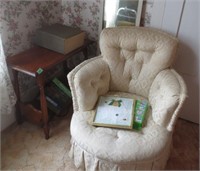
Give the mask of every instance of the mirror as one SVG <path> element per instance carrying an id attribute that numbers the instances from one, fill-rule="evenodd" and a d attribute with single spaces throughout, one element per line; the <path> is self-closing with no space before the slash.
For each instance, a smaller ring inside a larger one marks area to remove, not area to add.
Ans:
<path id="1" fill-rule="evenodd" d="M 103 24 L 103 28 L 108 27 L 125 26 L 123 25 L 134 26 L 138 26 L 140 25 L 140 21 L 142 9 L 143 0 L 104 0 L 104 5 Z"/>

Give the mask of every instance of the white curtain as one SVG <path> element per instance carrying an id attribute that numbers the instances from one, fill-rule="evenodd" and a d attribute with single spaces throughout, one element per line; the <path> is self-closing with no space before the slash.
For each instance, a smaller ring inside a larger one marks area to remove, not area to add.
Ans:
<path id="1" fill-rule="evenodd" d="M 5 114 L 10 114 L 12 110 L 12 107 L 15 105 L 16 101 L 16 97 L 12 86 L 11 81 L 9 76 L 7 67 L 4 53 L 2 44 L 1 35 L 0 33 L 0 115 Z"/>

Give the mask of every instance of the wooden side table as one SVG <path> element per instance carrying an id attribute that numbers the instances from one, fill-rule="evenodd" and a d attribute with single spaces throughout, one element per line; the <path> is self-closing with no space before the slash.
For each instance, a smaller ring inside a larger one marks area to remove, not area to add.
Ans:
<path id="1" fill-rule="evenodd" d="M 18 123 L 22 123 L 22 119 L 21 108 L 22 103 L 20 97 L 20 93 L 18 79 L 18 73 L 21 72 L 29 75 L 36 78 L 37 84 L 39 88 L 40 92 L 40 101 L 41 111 L 33 108 L 25 107 L 25 111 L 28 113 L 33 113 L 35 120 L 40 121 L 40 117 L 42 119 L 41 120 L 44 125 L 44 130 L 45 138 L 48 139 L 49 137 L 49 119 L 48 115 L 47 104 L 44 91 L 45 80 L 46 78 L 45 77 L 47 72 L 58 64 L 63 62 L 67 59 L 80 52 L 83 52 L 86 59 L 87 59 L 87 46 L 92 43 L 94 43 L 92 41 L 88 41 L 84 43 L 84 45 L 65 55 L 40 47 L 37 46 L 23 52 L 19 54 L 7 58 L 7 63 L 9 67 L 11 67 L 13 73 L 14 79 L 14 84 L 15 92 L 17 97 L 16 110 L 16 118 Z"/>

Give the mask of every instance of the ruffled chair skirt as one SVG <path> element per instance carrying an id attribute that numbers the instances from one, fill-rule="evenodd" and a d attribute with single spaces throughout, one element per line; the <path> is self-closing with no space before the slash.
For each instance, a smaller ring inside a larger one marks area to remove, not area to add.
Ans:
<path id="1" fill-rule="evenodd" d="M 95 155 L 88 152 L 82 148 L 72 139 L 71 140 L 71 148 L 69 154 L 70 158 L 74 160 L 73 161 L 75 165 L 79 170 L 94 171 L 111 171 L 130 170 L 162 170 L 164 169 L 169 156 L 170 149 L 170 145 L 166 148 L 164 152 L 154 160 L 150 160 L 145 162 L 143 161 L 144 162 L 137 161 L 139 162 L 130 161 L 126 163 L 112 163 L 112 162 L 101 159 L 96 156 Z"/>

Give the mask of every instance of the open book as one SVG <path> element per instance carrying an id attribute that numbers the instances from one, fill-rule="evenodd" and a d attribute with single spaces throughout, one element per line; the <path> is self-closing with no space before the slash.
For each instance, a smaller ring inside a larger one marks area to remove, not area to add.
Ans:
<path id="1" fill-rule="evenodd" d="M 95 117 L 94 115 L 93 125 L 98 126 L 110 127 L 119 128 L 131 129 L 133 128 L 134 110 L 134 106 L 135 102 L 134 99 L 130 98 L 121 97 L 111 96 L 100 96 L 97 106 L 96 111 Z"/>
<path id="2" fill-rule="evenodd" d="M 141 130 L 144 125 L 144 122 L 147 111 L 149 106 L 147 100 L 136 100 L 132 98 L 123 97 L 115 96 L 100 96 L 100 97 L 97 104 L 95 115 L 93 121 L 93 125 L 95 126 L 99 126 L 117 128 L 130 129 Z"/>

